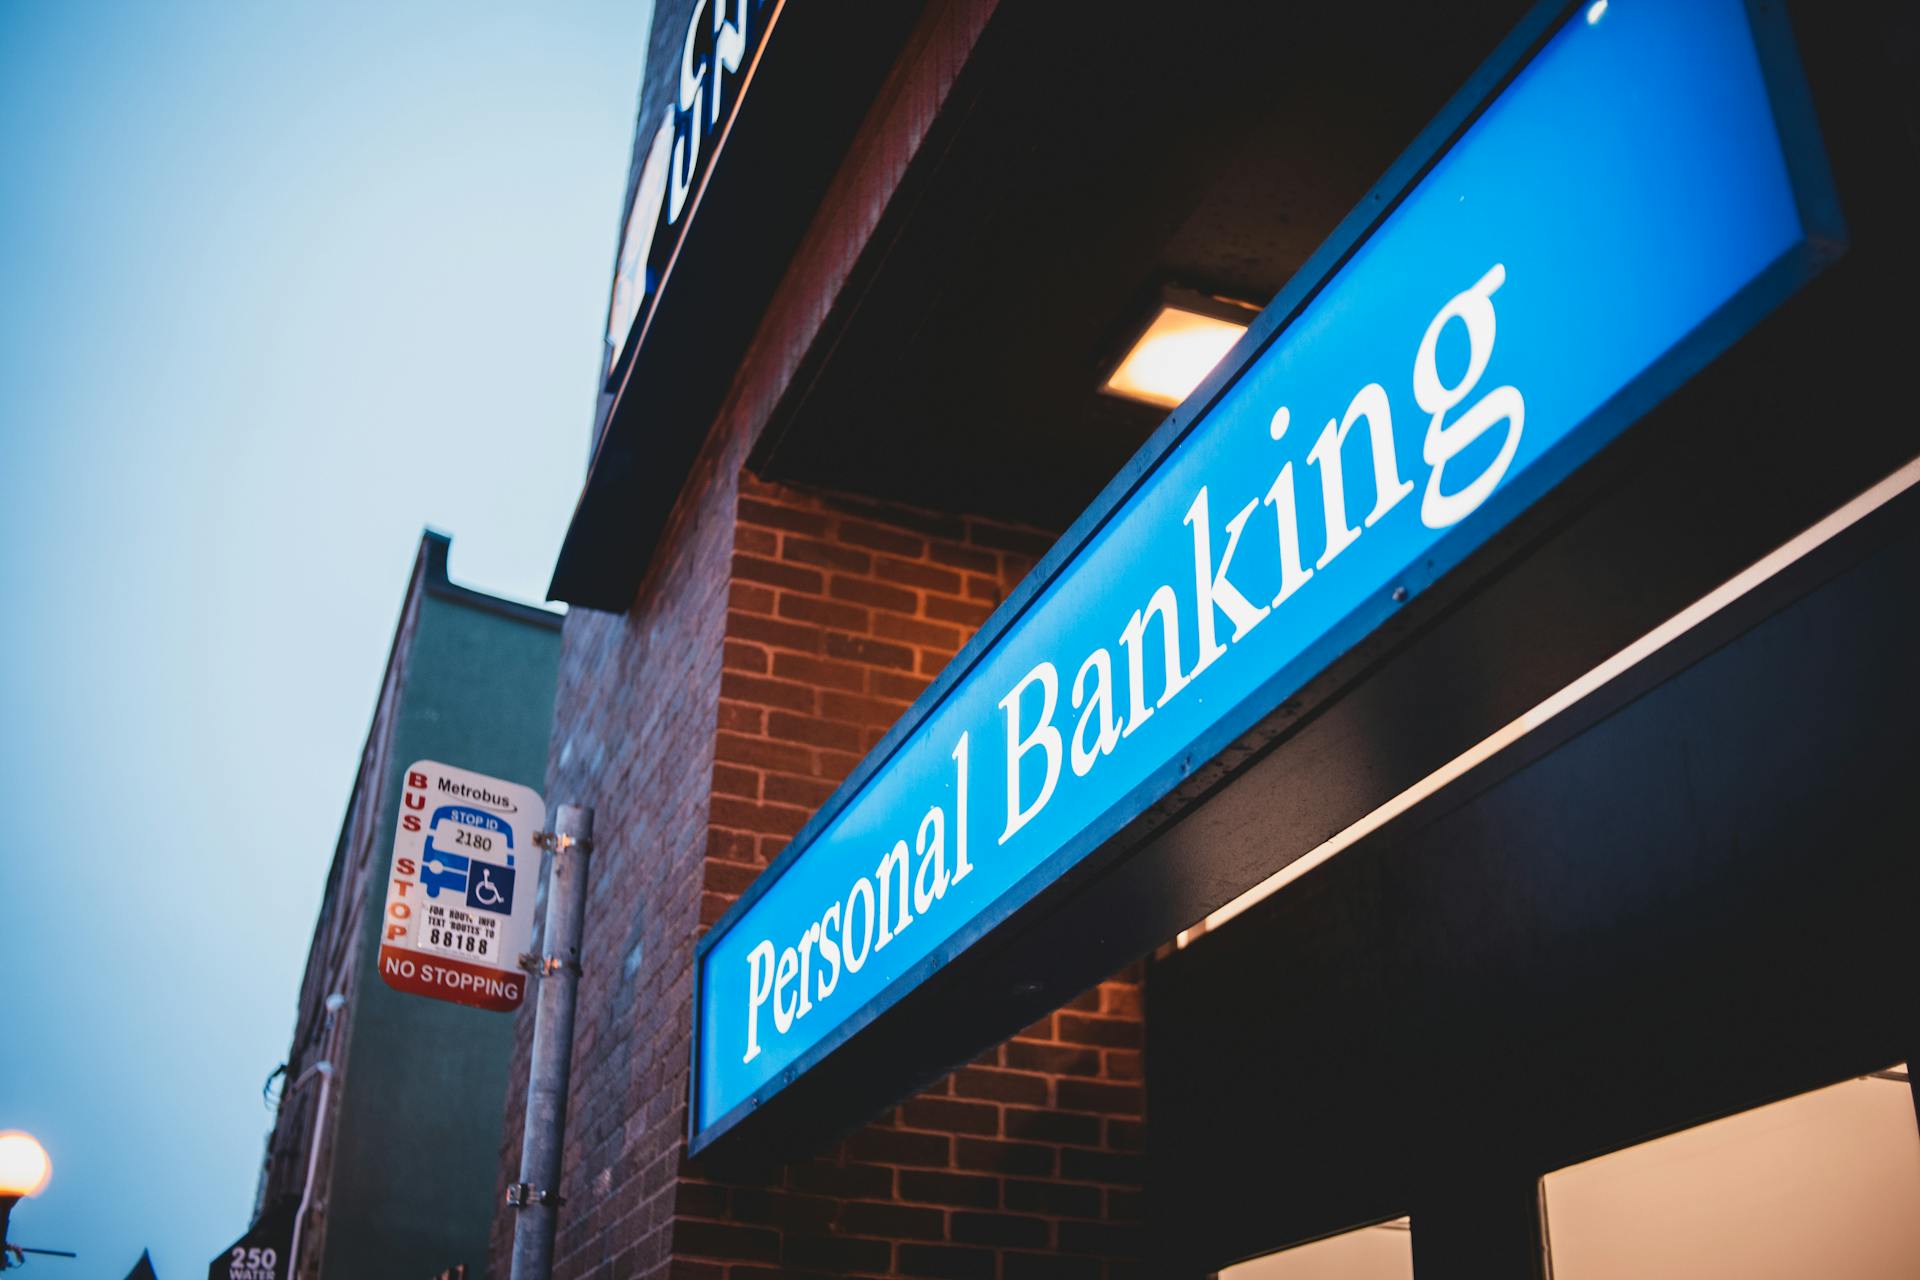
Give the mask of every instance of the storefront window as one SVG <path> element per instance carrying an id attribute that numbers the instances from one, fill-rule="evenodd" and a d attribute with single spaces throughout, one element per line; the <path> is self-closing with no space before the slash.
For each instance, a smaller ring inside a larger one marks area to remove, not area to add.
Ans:
<path id="1" fill-rule="evenodd" d="M 1220 1271 L 1218 1280 L 1412 1280 L 1413 1274 L 1410 1220 L 1403 1217 L 1243 1262 Z"/>
<path id="2" fill-rule="evenodd" d="M 1920 1275 L 1920 1130 L 1905 1066 L 1747 1112 L 1555 1172 L 1543 1181 L 1554 1280 L 1798 1280 L 1812 1276 L 1845 1276 L 1852 1280 L 1907 1280 Z"/>

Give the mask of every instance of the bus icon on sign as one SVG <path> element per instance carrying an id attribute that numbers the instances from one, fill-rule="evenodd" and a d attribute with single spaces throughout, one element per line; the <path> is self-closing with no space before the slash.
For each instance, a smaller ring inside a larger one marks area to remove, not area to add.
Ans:
<path id="1" fill-rule="evenodd" d="M 438 898 L 443 889 L 464 896 L 468 906 L 501 914 L 511 914 L 515 875 L 512 828 L 497 815 L 463 805 L 446 805 L 434 811 L 420 866 L 420 880 L 429 898 Z M 489 858 L 504 858 L 504 865 L 491 862 Z"/>

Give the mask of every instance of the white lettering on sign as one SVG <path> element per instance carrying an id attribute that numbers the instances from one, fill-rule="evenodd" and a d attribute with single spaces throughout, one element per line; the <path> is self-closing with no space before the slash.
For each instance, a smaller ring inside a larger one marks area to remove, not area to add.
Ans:
<path id="1" fill-rule="evenodd" d="M 277 1251 L 271 1247 L 243 1246 L 235 1245 L 228 1260 L 229 1280 L 276 1280 L 278 1258 Z"/>
<path id="2" fill-rule="evenodd" d="M 695 0 L 681 50 L 667 204 L 667 224 L 678 223 L 699 174 L 703 134 L 710 140 L 720 125 L 723 104 L 728 96 L 729 77 L 737 82 L 747 52 L 750 0 Z"/>
<path id="3" fill-rule="evenodd" d="M 1175 583 L 1160 584 L 1116 631 L 1121 660 L 1101 646 L 1078 663 L 1065 700 L 1075 716 L 1062 715 L 1060 668 L 1050 661 L 1037 662 L 999 701 L 1006 743 L 1005 824 L 996 844 L 1003 845 L 1042 813 L 1061 788 L 1090 775 L 1119 743 L 1180 694 L 1416 490 L 1415 480 L 1403 478 L 1392 435 L 1392 399 L 1378 381 L 1356 390 L 1342 416 L 1327 421 L 1304 460 L 1318 478 L 1323 529 L 1301 530 L 1293 464 L 1282 465 L 1264 494 L 1233 512 L 1217 535 L 1207 487 L 1195 492 L 1181 521 L 1192 549 L 1195 654 L 1180 650 L 1182 597 Z M 790 940 L 762 939 L 747 954 L 745 1063 L 762 1053 L 764 1034 L 783 1035 L 835 992 L 843 969 L 855 972 L 941 902 L 973 868 L 967 828 L 970 732 L 962 732 L 954 748 L 954 813 L 932 804 L 910 832 L 901 832 L 867 875 L 860 875 Z M 1421 460 L 1428 466 L 1419 517 L 1428 528 L 1445 528 L 1465 518 L 1491 495 L 1515 457 L 1525 420 L 1525 399 L 1514 385 L 1478 388 L 1493 353 L 1496 332 L 1494 296 L 1506 280 L 1504 265 L 1497 264 L 1436 313 L 1414 352 L 1411 385 L 1414 402 L 1429 419 Z M 1355 525 L 1348 509 L 1348 455 L 1355 439 L 1367 442 L 1374 502 Z M 1252 601 L 1235 582 L 1236 557 L 1274 556 L 1279 588 L 1271 600 Z M 1457 320 L 1468 339 L 1466 369 L 1452 386 L 1442 381 L 1437 354 L 1442 335 Z M 1290 411 L 1281 405 L 1270 416 L 1269 435 L 1279 442 L 1290 428 Z M 1497 429 L 1499 448 L 1476 450 L 1468 474 L 1459 464 L 1470 446 Z M 1309 536 L 1321 549 L 1311 568 L 1303 562 Z M 1125 674 L 1125 706 L 1116 699 L 1115 669 Z"/>

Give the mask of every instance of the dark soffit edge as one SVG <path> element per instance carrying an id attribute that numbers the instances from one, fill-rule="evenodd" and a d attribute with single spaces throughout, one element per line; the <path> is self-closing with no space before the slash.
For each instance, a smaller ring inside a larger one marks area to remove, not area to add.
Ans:
<path id="1" fill-rule="evenodd" d="M 922 3 L 899 3 L 851 11 L 840 6 L 800 5 L 782 8 L 732 122 L 705 170 L 705 190 L 670 259 L 666 277 L 638 318 L 549 587 L 547 599 L 605 611 L 625 612 L 651 564 L 661 535 L 765 310 L 881 87 L 919 21 Z"/>

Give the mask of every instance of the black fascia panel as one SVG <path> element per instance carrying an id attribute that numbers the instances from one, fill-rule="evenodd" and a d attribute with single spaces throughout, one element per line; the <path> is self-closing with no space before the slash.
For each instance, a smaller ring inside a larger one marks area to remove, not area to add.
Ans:
<path id="1" fill-rule="evenodd" d="M 707 185 L 657 297 L 638 317 L 624 374 L 617 376 L 611 407 L 548 588 L 549 599 L 601 610 L 623 611 L 629 606 L 686 477 L 767 307 L 856 131 L 898 56 L 922 6 L 915 2 L 857 8 L 813 4 L 783 5 L 723 145 L 708 167 Z"/>
<path id="2" fill-rule="evenodd" d="M 1910 727 L 1920 707 L 1920 677 L 1909 657 L 1920 640 L 1920 606 L 1906 586 L 1920 571 L 1920 490 L 1909 489 L 1642 663 L 1273 897 L 1154 966 L 1148 988 L 1149 1194 L 1159 1216 L 1154 1249 L 1163 1274 L 1188 1276 L 1363 1224 L 1446 1205 L 1459 1188 L 1516 1185 L 1608 1151 L 1881 1068 L 1911 1054 L 1911 902 L 1919 885 L 1908 794 L 1920 751 Z"/>

